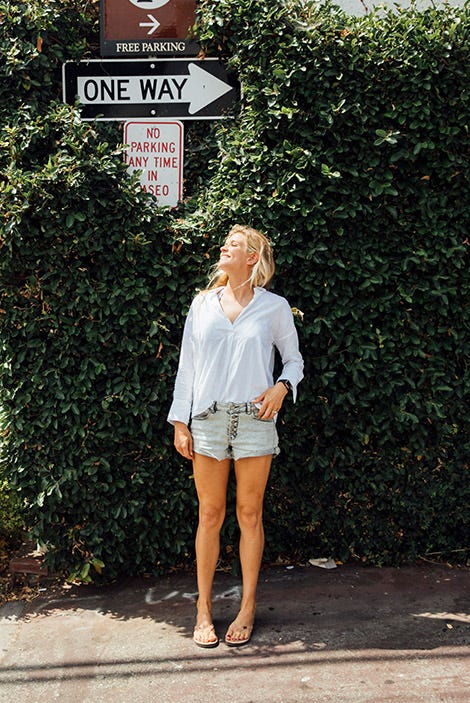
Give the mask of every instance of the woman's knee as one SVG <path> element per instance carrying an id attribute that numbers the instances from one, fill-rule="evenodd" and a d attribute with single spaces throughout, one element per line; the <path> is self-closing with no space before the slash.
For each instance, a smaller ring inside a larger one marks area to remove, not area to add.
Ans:
<path id="1" fill-rule="evenodd" d="M 204 528 L 209 529 L 220 529 L 223 523 L 225 516 L 225 506 L 216 506 L 208 504 L 206 505 L 200 505 L 199 512 L 199 525 Z"/>
<path id="2" fill-rule="evenodd" d="M 241 530 L 246 529 L 251 530 L 258 529 L 262 523 L 262 508 L 257 506 L 238 504 L 237 507 L 237 519 Z"/>

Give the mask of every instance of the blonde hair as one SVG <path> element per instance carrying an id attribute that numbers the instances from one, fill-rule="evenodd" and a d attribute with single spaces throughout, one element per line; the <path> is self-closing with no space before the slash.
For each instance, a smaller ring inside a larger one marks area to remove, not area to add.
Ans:
<path id="1" fill-rule="evenodd" d="M 267 288 L 275 272 L 275 267 L 272 249 L 272 245 L 264 234 L 253 228 L 245 225 L 235 224 L 228 233 L 228 237 L 237 233 L 242 235 L 246 240 L 248 252 L 258 254 L 258 259 L 252 268 L 251 275 L 249 280 L 252 287 L 260 287 Z M 228 278 L 228 274 L 220 270 L 217 263 L 211 271 L 207 290 L 226 285 Z"/>

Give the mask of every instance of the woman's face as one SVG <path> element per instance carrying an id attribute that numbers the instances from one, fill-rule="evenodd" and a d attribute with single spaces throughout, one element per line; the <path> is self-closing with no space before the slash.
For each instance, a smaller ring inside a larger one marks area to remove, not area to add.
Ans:
<path id="1" fill-rule="evenodd" d="M 235 234 L 230 234 L 223 245 L 220 250 L 219 268 L 225 272 L 243 271 L 248 270 L 257 262 L 257 255 L 252 252 L 248 252 L 247 242 L 244 236 L 238 232 L 233 233 Z"/>

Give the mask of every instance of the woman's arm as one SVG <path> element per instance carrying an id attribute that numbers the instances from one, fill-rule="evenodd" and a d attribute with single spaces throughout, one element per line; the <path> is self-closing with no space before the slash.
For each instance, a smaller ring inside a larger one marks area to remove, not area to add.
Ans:
<path id="1" fill-rule="evenodd" d="M 299 344 L 298 337 L 291 308 L 286 300 L 285 300 L 278 318 L 274 343 L 280 354 L 283 366 L 279 378 L 289 381 L 292 389 L 294 403 L 297 396 L 297 385 L 302 380 L 304 364 L 302 356 L 299 350 Z"/>
<path id="2" fill-rule="evenodd" d="M 303 377 L 303 360 L 299 350 L 298 337 L 291 309 L 287 301 L 283 300 L 281 311 L 276 310 L 276 317 L 274 343 L 280 354 L 283 366 L 279 379 L 284 379 L 288 381 L 292 390 L 294 403 L 296 399 L 297 386 Z M 274 416 L 280 409 L 288 392 L 286 385 L 279 380 L 274 385 L 268 388 L 255 399 L 254 403 L 261 403 L 258 417 L 267 419 Z"/>
<path id="3" fill-rule="evenodd" d="M 185 322 L 180 352 L 178 368 L 174 388 L 173 401 L 167 419 L 172 424 L 178 422 L 188 425 L 190 420 L 193 396 L 194 367 L 195 363 L 194 354 L 194 300 Z"/>

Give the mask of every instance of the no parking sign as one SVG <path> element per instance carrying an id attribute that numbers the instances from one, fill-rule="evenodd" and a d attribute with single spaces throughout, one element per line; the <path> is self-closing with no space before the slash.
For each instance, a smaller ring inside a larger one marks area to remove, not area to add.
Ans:
<path id="1" fill-rule="evenodd" d="M 183 145 L 183 124 L 178 121 L 159 121 L 137 122 L 127 121 L 124 126 L 124 138 L 126 146 L 125 160 L 128 165 L 128 171 L 141 170 L 140 182 L 144 191 L 148 192 L 156 198 L 158 206 L 164 206 L 175 207 L 182 198 L 182 185 L 183 167 L 182 163 Z"/>

